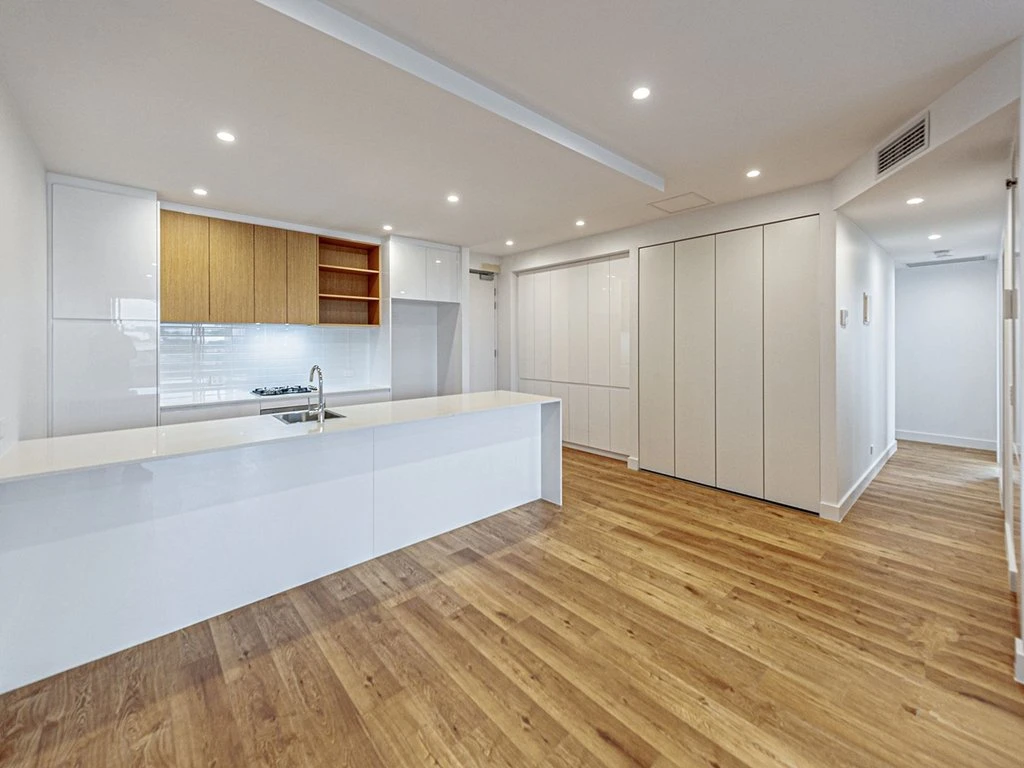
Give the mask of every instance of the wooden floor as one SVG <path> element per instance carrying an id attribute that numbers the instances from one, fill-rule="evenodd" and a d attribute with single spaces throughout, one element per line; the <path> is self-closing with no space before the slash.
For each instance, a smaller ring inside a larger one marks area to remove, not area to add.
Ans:
<path id="1" fill-rule="evenodd" d="M 615 461 L 566 451 L 565 509 L 537 502 L 0 697 L 0 766 L 472 766 L 906 766 L 1013 766 L 1024 765 L 1024 690 L 1012 683 L 1013 600 L 1007 589 L 995 466 L 988 454 L 905 443 L 843 524 L 627 469 Z"/>

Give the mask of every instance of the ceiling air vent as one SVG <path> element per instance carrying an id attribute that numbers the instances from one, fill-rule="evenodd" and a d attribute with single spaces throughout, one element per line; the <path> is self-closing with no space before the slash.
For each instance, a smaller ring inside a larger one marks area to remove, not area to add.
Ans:
<path id="1" fill-rule="evenodd" d="M 877 175 L 880 176 L 902 163 L 909 158 L 927 148 L 929 143 L 929 116 L 927 112 L 923 117 L 880 148 L 877 152 Z"/>
<path id="2" fill-rule="evenodd" d="M 938 258 L 947 258 L 952 255 L 952 251 L 949 249 L 941 249 L 933 251 L 933 254 Z"/>

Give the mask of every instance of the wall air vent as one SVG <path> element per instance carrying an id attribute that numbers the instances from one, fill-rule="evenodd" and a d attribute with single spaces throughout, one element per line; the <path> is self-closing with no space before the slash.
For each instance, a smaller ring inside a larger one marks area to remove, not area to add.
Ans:
<path id="1" fill-rule="evenodd" d="M 881 176 L 923 150 L 927 149 L 929 142 L 929 113 L 925 115 L 877 150 L 876 176 Z"/>
<path id="2" fill-rule="evenodd" d="M 974 257 L 952 258 L 947 258 L 940 261 L 933 260 L 929 261 L 908 263 L 906 266 L 910 268 L 933 266 L 954 264 L 974 262 L 982 261 L 986 260 L 987 256 L 976 256 Z"/>

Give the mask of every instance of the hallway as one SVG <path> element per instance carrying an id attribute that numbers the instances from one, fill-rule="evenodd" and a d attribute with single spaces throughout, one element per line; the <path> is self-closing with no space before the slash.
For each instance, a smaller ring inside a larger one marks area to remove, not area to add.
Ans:
<path id="1" fill-rule="evenodd" d="M 1017 766 L 1024 749 L 1024 692 L 1012 682 L 1013 598 L 1007 590 L 995 465 L 988 453 L 904 443 L 842 524 L 647 473 L 629 472 L 619 462 L 566 450 L 565 508 L 535 502 L 0 697 L 0 766 L 234 765 L 413 766 L 431 765 L 658 766 Z"/>

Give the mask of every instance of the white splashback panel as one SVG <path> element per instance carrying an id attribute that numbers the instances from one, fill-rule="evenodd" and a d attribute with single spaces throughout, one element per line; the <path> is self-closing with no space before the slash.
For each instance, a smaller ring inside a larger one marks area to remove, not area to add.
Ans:
<path id="1" fill-rule="evenodd" d="M 230 325 L 207 324 L 160 324 L 160 389 L 162 396 L 186 392 L 207 393 L 222 390 L 248 390 L 262 386 L 306 383 L 311 365 L 319 364 L 324 371 L 326 387 L 333 390 L 388 387 L 390 379 L 387 355 L 378 354 L 378 346 L 388 343 L 386 328 L 325 328 L 301 325 L 248 324 Z"/>

